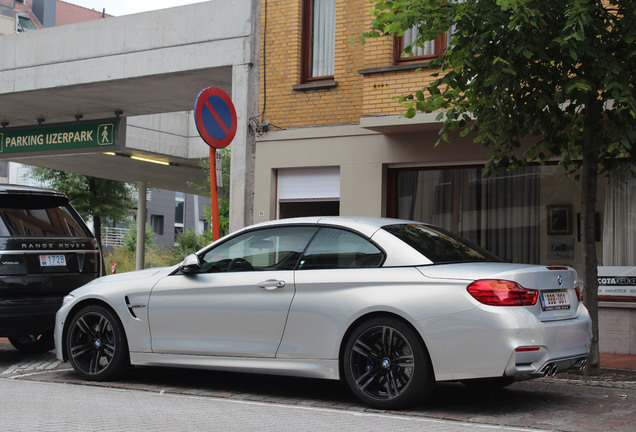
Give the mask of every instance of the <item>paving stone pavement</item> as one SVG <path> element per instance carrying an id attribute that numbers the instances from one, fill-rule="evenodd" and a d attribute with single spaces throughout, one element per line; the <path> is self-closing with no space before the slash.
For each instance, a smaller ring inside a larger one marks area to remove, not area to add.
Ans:
<path id="1" fill-rule="evenodd" d="M 400 424 L 396 419 L 417 419 L 433 421 L 432 425 L 421 423 L 417 428 L 423 430 L 437 430 L 434 421 L 451 421 L 453 427 L 462 428 L 464 423 L 481 428 L 486 426 L 501 430 L 603 431 L 633 432 L 636 421 L 636 381 L 616 381 L 602 380 L 585 382 L 580 380 L 546 378 L 516 383 L 498 393 L 481 393 L 469 390 L 460 384 L 440 384 L 427 402 L 409 411 L 391 412 L 372 410 L 361 405 L 341 382 L 184 369 L 136 367 L 121 381 L 108 383 L 92 383 L 79 380 L 67 363 L 59 363 L 52 353 L 34 356 L 25 356 L 7 348 L 0 341 L 0 388 L 8 381 L 27 384 L 33 382 L 65 385 L 64 397 L 70 394 L 68 389 L 82 389 L 86 393 L 98 388 L 156 395 L 168 395 L 209 399 L 215 401 L 256 404 L 262 406 L 292 407 L 353 413 L 386 416 L 395 427 Z M 295 424 L 288 416 L 304 416 L 293 410 L 293 414 L 276 414 L 284 425 Z M 222 405 L 231 410 L 243 409 L 241 405 Z M 400 430 L 387 428 L 381 421 L 382 429 L 365 428 L 369 430 Z M 99 402 L 100 394 L 95 400 L 96 408 L 101 410 Z M 442 430 L 451 430 L 447 424 Z"/>
<path id="2" fill-rule="evenodd" d="M 321 430 L 402 432 L 418 430 L 433 432 L 486 432 L 496 430 L 527 432 L 537 431 L 524 428 L 505 428 L 469 423 L 393 414 L 345 411 L 334 409 L 224 399 L 176 394 L 149 392 L 101 387 L 89 387 L 58 383 L 31 381 L 6 380 L 0 384 L 0 398 L 3 402 L 3 413 L 0 417 L 0 429 L 6 432 L 30 430 L 34 432 L 43 431 L 163 431 L 268 431 L 293 432 Z"/>
<path id="3" fill-rule="evenodd" d="M 46 353 L 44 354 L 38 354 L 27 357 L 25 360 L 11 365 L 6 369 L 2 371 L 2 375 L 15 374 L 20 374 L 55 369 L 63 363 L 62 361 L 56 359 L 55 356 L 51 356 L 51 353 Z"/>

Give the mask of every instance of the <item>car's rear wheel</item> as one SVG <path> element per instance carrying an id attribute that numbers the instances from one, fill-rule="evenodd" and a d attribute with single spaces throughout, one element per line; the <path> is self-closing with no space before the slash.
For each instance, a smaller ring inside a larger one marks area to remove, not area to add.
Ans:
<path id="1" fill-rule="evenodd" d="M 41 333 L 10 337 L 8 338 L 11 344 L 18 350 L 24 353 L 31 354 L 48 352 L 54 348 L 54 343 L 53 330 L 48 330 Z"/>
<path id="2" fill-rule="evenodd" d="M 69 360 L 76 372 L 84 379 L 100 381 L 114 379 L 124 374 L 130 366 L 128 347 L 123 328 L 117 316 L 108 309 L 97 305 L 92 305 L 79 310 L 72 318 L 66 332 L 65 342 Z"/>
<path id="3" fill-rule="evenodd" d="M 343 370 L 347 383 L 356 397 L 366 404 L 379 409 L 395 409 L 407 407 L 420 401 L 428 395 L 434 386 L 434 376 L 427 350 L 415 331 L 408 325 L 396 319 L 387 317 L 371 319 L 362 323 L 355 328 L 348 339 L 344 349 Z"/>

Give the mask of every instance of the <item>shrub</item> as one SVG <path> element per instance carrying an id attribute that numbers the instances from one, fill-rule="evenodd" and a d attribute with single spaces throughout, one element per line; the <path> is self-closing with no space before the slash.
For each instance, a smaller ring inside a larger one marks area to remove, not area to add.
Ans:
<path id="1" fill-rule="evenodd" d="M 135 252 L 137 245 L 137 226 L 135 222 L 133 222 L 129 225 L 129 229 L 124 240 L 124 246 L 127 250 L 131 252 Z M 153 247 L 155 244 L 154 232 L 149 224 L 146 224 L 145 229 L 145 246 L 146 250 Z"/>

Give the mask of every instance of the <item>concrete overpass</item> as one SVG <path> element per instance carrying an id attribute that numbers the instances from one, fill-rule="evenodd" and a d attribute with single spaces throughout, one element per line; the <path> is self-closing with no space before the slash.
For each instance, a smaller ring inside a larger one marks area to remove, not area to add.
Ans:
<path id="1" fill-rule="evenodd" d="M 41 125 L 119 117 L 126 119 L 126 138 L 116 157 L 97 152 L 42 156 L 35 153 L 15 155 L 0 155 L 1 159 L 139 184 L 141 189 L 153 187 L 194 193 L 187 182 L 203 182 L 205 174 L 198 168 L 198 158 L 207 158 L 210 150 L 198 135 L 191 112 L 199 92 L 210 85 L 220 87 L 230 95 L 236 108 L 238 120 L 237 136 L 232 143 L 232 177 L 230 196 L 230 229 L 234 230 L 250 222 L 253 139 L 248 132 L 248 119 L 256 114 L 258 80 L 256 60 L 257 54 L 258 2 L 249 0 L 215 0 L 207 2 L 163 10 L 8 35 L 0 37 L 0 132 L 17 127 L 36 128 Z M 171 163 L 165 166 L 134 160 L 129 156 L 139 156 Z"/>

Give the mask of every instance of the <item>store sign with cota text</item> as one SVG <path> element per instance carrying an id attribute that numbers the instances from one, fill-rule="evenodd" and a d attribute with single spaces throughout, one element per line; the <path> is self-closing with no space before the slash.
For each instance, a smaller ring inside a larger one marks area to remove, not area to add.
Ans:
<path id="1" fill-rule="evenodd" d="M 598 269 L 598 296 L 606 299 L 627 298 L 636 300 L 636 267 L 618 266 L 600 266 Z"/>

